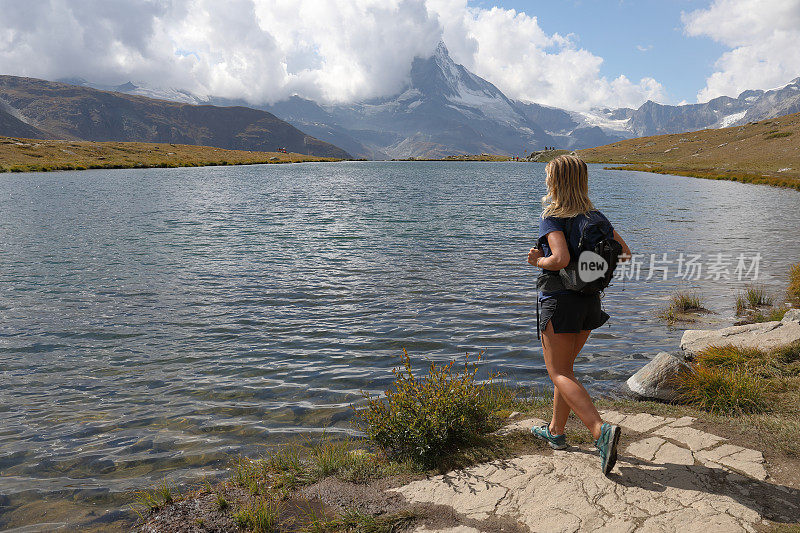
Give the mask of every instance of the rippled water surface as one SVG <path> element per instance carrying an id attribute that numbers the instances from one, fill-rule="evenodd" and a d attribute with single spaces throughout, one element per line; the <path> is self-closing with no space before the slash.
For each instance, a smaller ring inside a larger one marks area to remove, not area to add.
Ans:
<path id="1" fill-rule="evenodd" d="M 181 482 L 220 470 L 231 453 L 258 453 L 262 445 L 325 428 L 351 432 L 350 409 L 362 389 L 380 391 L 388 384 L 403 347 L 423 366 L 425 360 L 445 361 L 484 349 L 484 362 L 521 384 L 546 384 L 546 375 L 535 335 L 535 278 L 524 257 L 535 239 L 544 172 L 541 164 L 367 162 L 174 169 L 92 171 L 0 176 L 0 528 L 34 524 L 105 527 L 124 516 L 119 510 L 131 492 L 166 476 Z M 762 253 L 761 281 L 777 293 L 783 289 L 788 266 L 800 258 L 800 193 L 784 189 L 590 168 L 592 197 L 636 251 L 644 253 Z M 673 289 L 699 286 L 720 321 L 729 323 L 738 283 L 722 279 L 687 282 L 670 277 L 668 281 L 641 280 L 615 284 L 603 300 L 612 321 L 594 334 L 575 366 L 594 392 L 610 391 L 660 349 L 674 349 L 682 331 L 669 329 L 653 316 Z"/>

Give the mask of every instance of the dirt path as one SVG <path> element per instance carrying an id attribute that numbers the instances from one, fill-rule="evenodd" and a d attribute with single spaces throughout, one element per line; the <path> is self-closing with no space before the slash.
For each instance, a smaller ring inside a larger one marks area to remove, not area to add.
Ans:
<path id="1" fill-rule="evenodd" d="M 800 490 L 770 483 L 768 469 L 761 452 L 732 445 L 724 438 L 693 428 L 693 417 L 667 418 L 647 414 L 627 415 L 605 410 L 603 420 L 619 424 L 628 435 L 637 437 L 620 448 L 617 464 L 609 477 L 601 475 L 598 455 L 591 446 L 575 446 L 547 455 L 525 455 L 507 460 L 491 462 L 410 483 L 392 490 L 402 494 L 409 502 L 450 506 L 456 513 L 474 521 L 493 523 L 499 518 L 509 519 L 534 532 L 653 531 L 692 533 L 757 531 L 769 522 L 800 523 Z M 440 529 L 422 524 L 413 531 L 420 533 L 473 533 L 481 530 L 469 525 Z M 528 431 L 531 426 L 545 423 L 537 419 L 524 419 L 507 426 L 502 432 Z"/>

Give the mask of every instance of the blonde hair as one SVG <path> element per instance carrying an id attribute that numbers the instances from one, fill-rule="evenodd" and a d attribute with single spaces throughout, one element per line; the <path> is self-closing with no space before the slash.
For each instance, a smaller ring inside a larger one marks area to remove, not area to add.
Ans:
<path id="1" fill-rule="evenodd" d="M 588 174 L 587 167 L 584 161 L 574 155 L 560 155 L 549 162 L 546 167 L 546 179 L 547 193 L 542 199 L 543 208 L 542 218 L 550 216 L 562 218 L 572 217 L 580 214 L 584 214 L 595 209 L 588 195 Z"/>

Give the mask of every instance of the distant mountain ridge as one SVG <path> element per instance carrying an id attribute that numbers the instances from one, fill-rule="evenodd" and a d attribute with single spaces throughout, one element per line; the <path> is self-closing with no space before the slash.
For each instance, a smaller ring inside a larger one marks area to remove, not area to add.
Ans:
<path id="1" fill-rule="evenodd" d="M 664 105 L 648 101 L 638 108 L 599 108 L 581 112 L 513 100 L 507 97 L 495 86 L 452 61 L 444 43 L 440 44 L 431 58 L 416 58 L 412 64 L 409 84 L 397 96 L 348 105 L 322 105 L 296 96 L 264 108 L 320 138 L 341 146 L 360 157 L 438 157 L 457 154 L 487 152 L 508 155 L 520 154 L 524 150 L 539 149 L 546 145 L 570 149 L 583 149 L 607 144 L 634 137 L 734 126 L 793 113 L 800 112 L 800 78 L 772 91 L 748 90 L 733 98 L 723 96 L 702 104 Z"/>
<path id="2" fill-rule="evenodd" d="M 630 135 L 604 130 L 574 120 L 568 112 L 535 104 L 523 104 L 508 98 L 495 86 L 452 60 L 444 43 L 440 43 L 430 58 L 415 58 L 412 63 L 409 82 L 398 95 L 347 105 L 323 105 L 297 97 L 263 107 L 298 127 L 330 142 L 336 142 L 355 155 L 370 158 L 442 157 L 452 155 L 484 152 L 507 155 L 518 155 L 547 146 L 594 146 L 624 139 Z M 536 118 L 545 113 L 560 117 L 564 127 L 551 131 Z"/>
<path id="3" fill-rule="evenodd" d="M 638 108 L 599 108 L 586 111 L 573 111 L 510 99 L 494 85 L 453 61 L 442 42 L 431 56 L 414 58 L 407 83 L 396 95 L 343 105 L 323 104 L 296 96 L 269 105 L 253 106 L 243 101 L 196 95 L 181 89 L 156 89 L 138 86 L 130 82 L 103 89 L 201 106 L 205 105 L 250 107 L 269 112 L 316 139 L 338 147 L 356 157 L 374 159 L 420 157 L 433 158 L 461 154 L 486 152 L 505 155 L 518 155 L 548 146 L 570 149 L 583 149 L 612 143 L 629 138 L 739 125 L 800 111 L 800 78 L 774 90 L 747 90 L 735 98 L 723 96 L 702 104 L 666 105 L 648 101 Z M 86 87 L 88 82 L 82 79 L 63 80 Z M 33 124 L 27 126 L 54 130 L 49 124 Z M 0 124 L 14 122 L 12 117 L 0 118 Z M 221 147 L 242 148 L 238 144 Z"/>
<path id="4" fill-rule="evenodd" d="M 307 135 L 293 126 L 265 111 L 242 107 L 221 107 L 209 105 L 193 105 L 36 79 L 11 76 L 0 76 L 0 135 L 23 137 L 99 141 L 133 141 L 201 145 L 243 150 L 272 151 L 285 147 L 288 151 L 324 157 L 349 158 L 349 154 L 340 148 Z"/>
<path id="5" fill-rule="evenodd" d="M 649 101 L 633 112 L 628 122 L 628 129 L 636 136 L 644 136 L 729 127 L 800 112 L 800 76 L 782 87 L 766 91 L 760 90 L 748 90 L 743 92 L 736 98 L 722 96 L 701 104 L 689 104 L 678 106 L 664 105 Z"/>

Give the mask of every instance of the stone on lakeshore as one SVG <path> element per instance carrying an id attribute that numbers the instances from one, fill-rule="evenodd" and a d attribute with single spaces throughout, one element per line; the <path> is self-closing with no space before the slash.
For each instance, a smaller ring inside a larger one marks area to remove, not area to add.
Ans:
<path id="1" fill-rule="evenodd" d="M 710 448 L 727 439 L 689 427 L 674 427 L 666 426 L 654 431 L 654 434 L 679 442 L 688 446 L 690 450 L 695 451 Z"/>
<path id="2" fill-rule="evenodd" d="M 653 359 L 626 381 L 627 390 L 641 398 L 648 398 L 666 401 L 673 401 L 677 399 L 678 393 L 674 385 L 675 378 L 681 374 L 690 370 L 683 358 L 667 352 L 661 352 Z"/>
<path id="3" fill-rule="evenodd" d="M 784 317 L 783 321 L 774 321 L 729 327 L 717 330 L 685 330 L 681 340 L 681 349 L 687 352 L 696 353 L 709 346 L 715 346 L 732 345 L 743 348 L 751 348 L 767 350 L 779 347 L 800 340 L 800 322 L 793 318 L 799 314 L 786 312 L 789 318 Z"/>
<path id="4" fill-rule="evenodd" d="M 800 323 L 800 309 L 789 309 L 784 316 L 781 322 L 785 323 L 792 322 L 796 322 Z"/>

